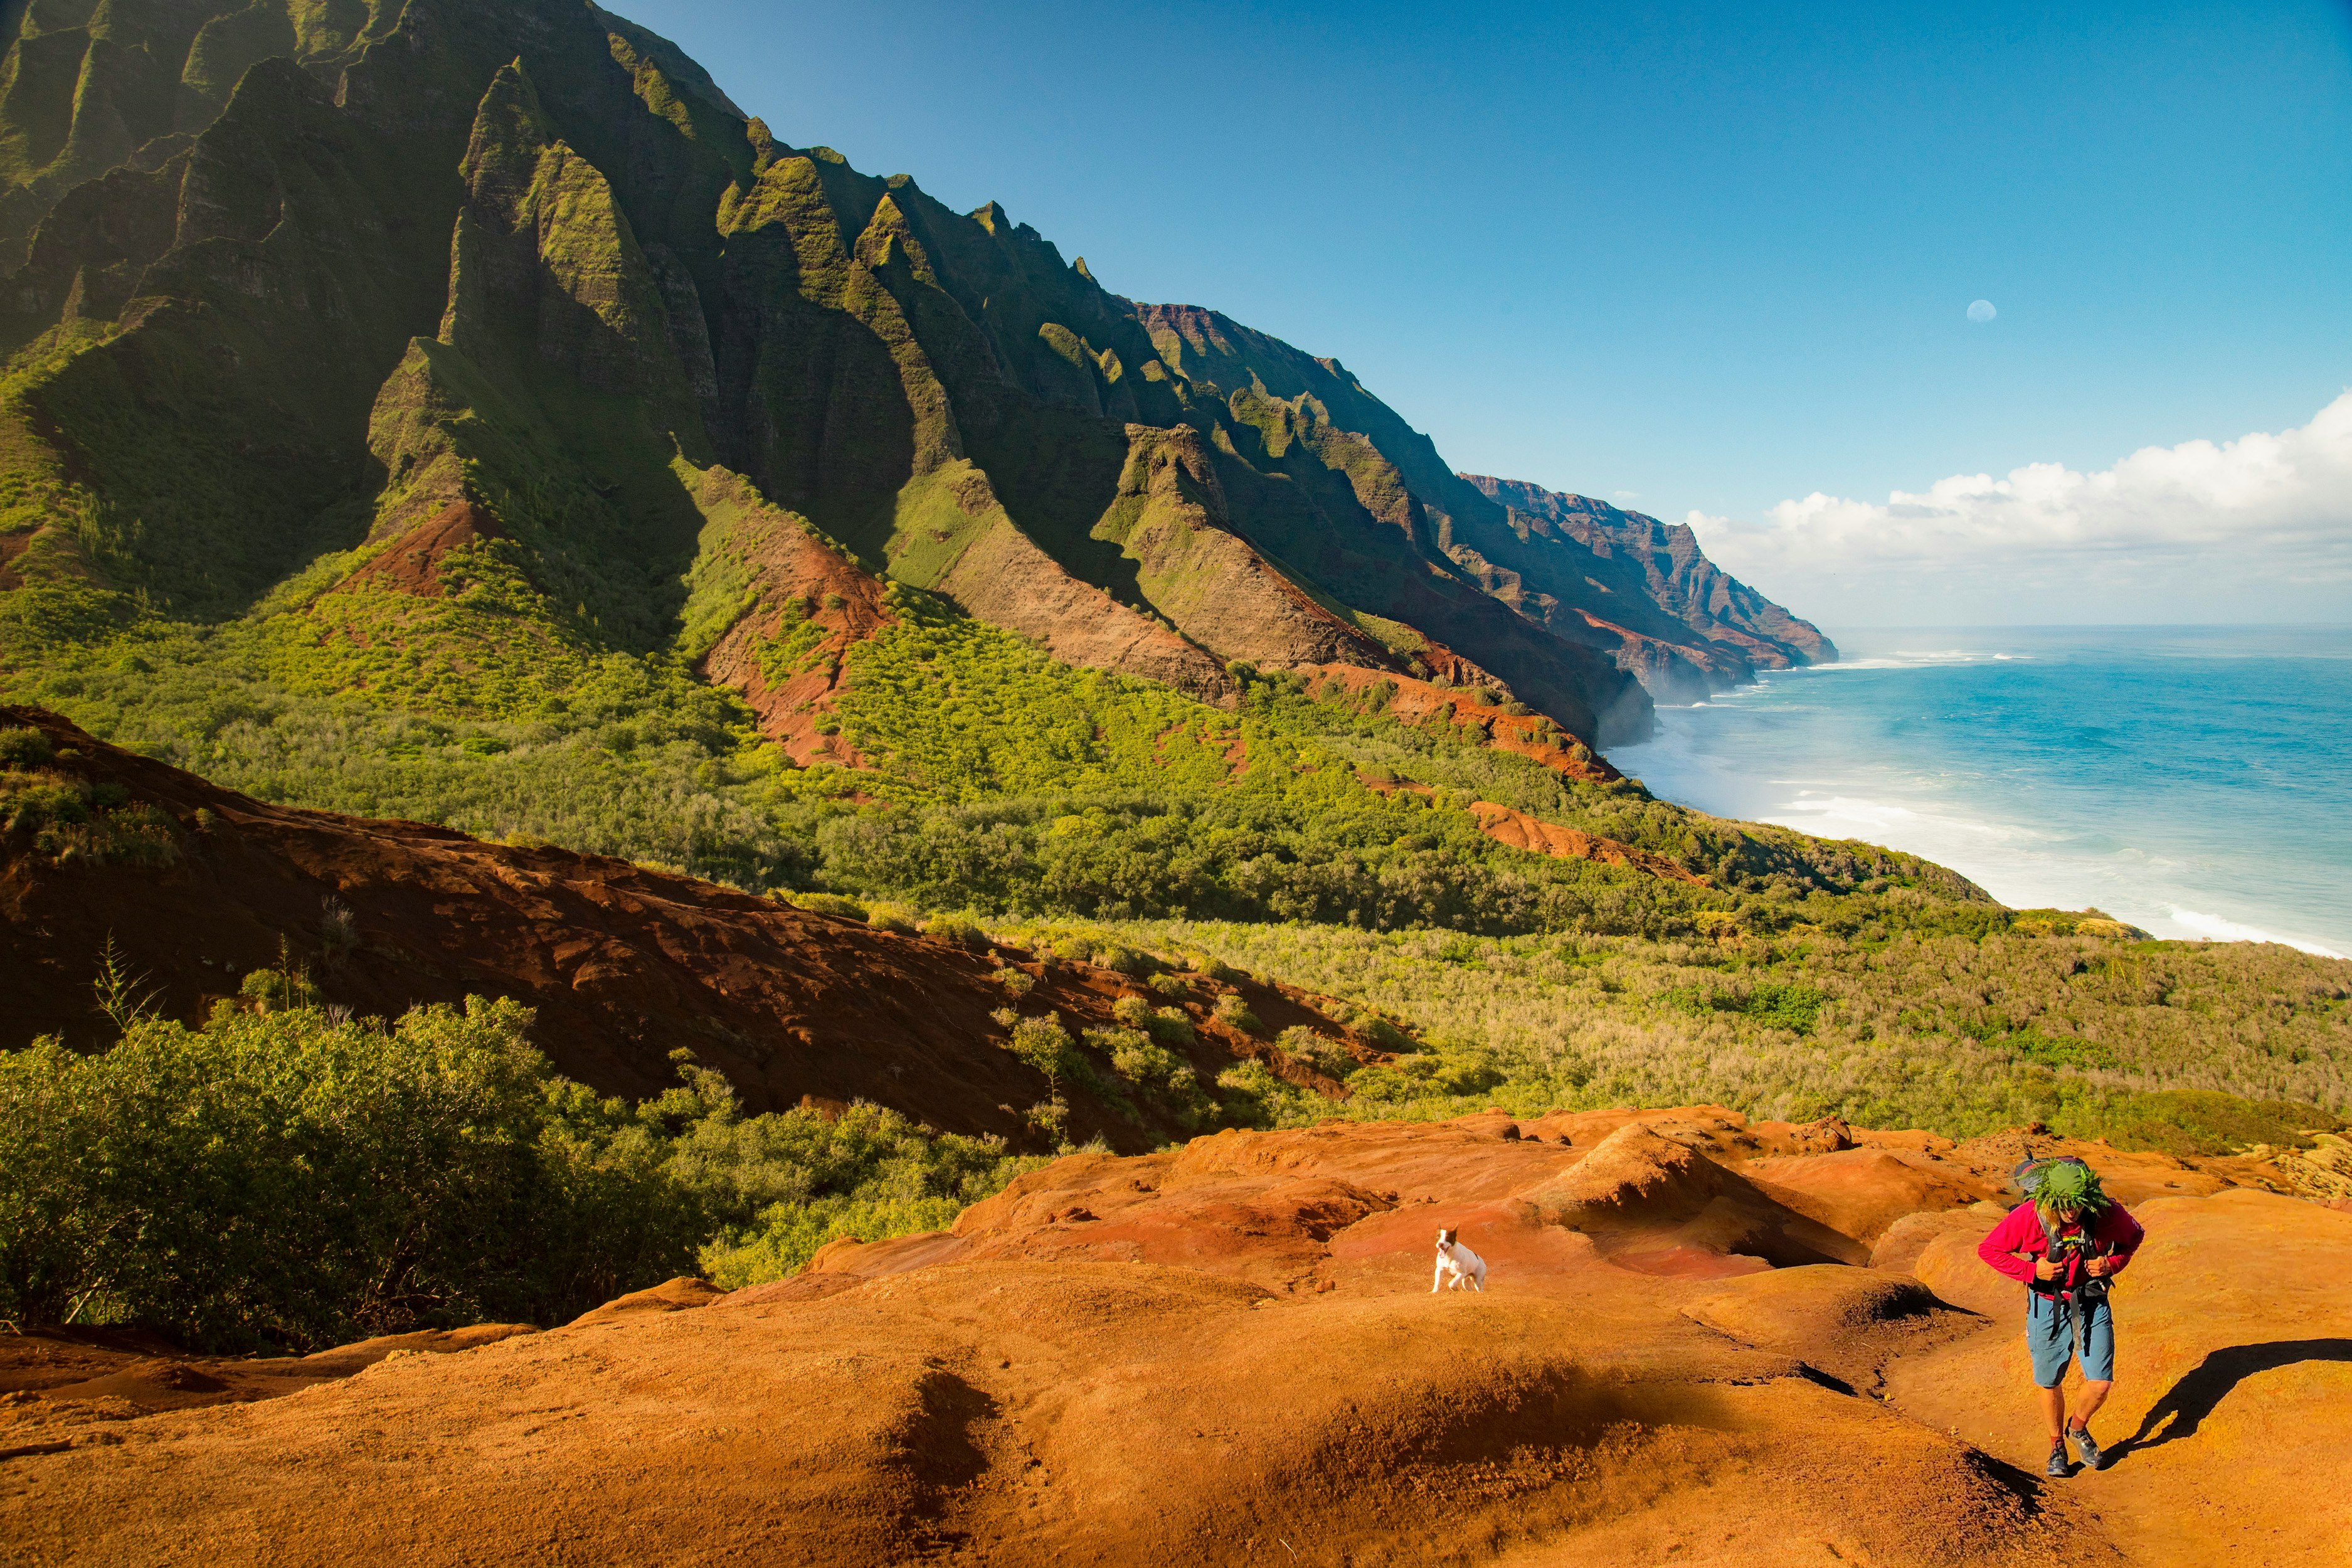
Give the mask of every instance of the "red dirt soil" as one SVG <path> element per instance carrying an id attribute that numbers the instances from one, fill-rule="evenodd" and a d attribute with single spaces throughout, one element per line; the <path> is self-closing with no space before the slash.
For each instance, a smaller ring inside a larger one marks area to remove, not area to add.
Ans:
<path id="1" fill-rule="evenodd" d="M 346 587 L 374 587 L 429 598 L 441 596 L 446 591 L 439 574 L 440 562 L 451 548 L 502 536 L 496 519 L 486 510 L 467 500 L 457 500 L 411 529 L 348 577 Z"/>
<path id="2" fill-rule="evenodd" d="M 1561 858 L 1580 858 L 1630 867 L 1657 878 L 1703 887 L 1711 886 L 1705 879 L 1667 858 L 1598 836 L 1543 821 L 1495 802 L 1476 801 L 1469 807 L 1484 834 L 1509 847 Z"/>
<path id="3" fill-rule="evenodd" d="M 1449 725 L 1473 727 L 1484 732 L 1492 747 L 1525 755 L 1570 778 L 1596 783 L 1614 782 L 1623 776 L 1597 753 L 1540 715 L 1511 715 L 1501 706 L 1482 700 L 1475 689 L 1445 688 L 1390 671 L 1344 665 L 1306 667 L 1297 672 L 1310 678 L 1310 689 L 1340 689 L 1352 693 L 1386 682 L 1396 689 L 1387 707 L 1402 722 L 1419 724 L 1439 716 Z"/>
<path id="4" fill-rule="evenodd" d="M 178 1409 L 58 1384 L 0 1397 L 0 1534 L 16 1561 L 47 1563 L 634 1562 L 1405 1563 L 2078 1564 L 2340 1562 L 2351 1540 L 2342 1460 L 2352 1421 L 2352 1217 L 2232 1183 L 2264 1179 L 2248 1161 L 2187 1162 L 2041 1139 L 2035 1152 L 2084 1153 L 2149 1227 L 2150 1243 L 2116 1287 L 2122 1377 L 2099 1429 L 2116 1456 L 2106 1472 L 2044 1482 L 2015 1314 L 1972 1315 L 1905 1269 L 1770 1260 L 1741 1246 L 1860 1253 L 1921 1215 L 1982 1231 L 2019 1142 L 1759 1122 L 1704 1107 L 1221 1134 L 1143 1158 L 1076 1155 L 1027 1175 L 938 1235 L 831 1247 L 799 1278 L 727 1294 L 687 1279 L 620 1300 L 566 1327 L 452 1353 L 382 1356 L 355 1375 L 286 1398 Z M 1453 1226 L 1489 1264 L 1486 1294 L 1430 1293 L 1431 1241 Z"/>
<path id="5" fill-rule="evenodd" d="M 866 766 L 864 759 L 837 734 L 820 734 L 816 727 L 829 716 L 841 688 L 846 651 L 890 622 L 883 584 L 815 537 L 803 519 L 766 501 L 748 481 L 716 467 L 697 479 L 698 499 L 707 513 L 721 510 L 737 520 L 725 546 L 749 573 L 757 599 L 719 638 L 702 660 L 703 671 L 713 682 L 738 689 L 758 716 L 761 731 L 802 765 L 823 761 L 855 767 Z M 783 634 L 787 604 L 823 634 L 772 686 L 761 669 L 761 650 Z"/>
<path id="6" fill-rule="evenodd" d="M 532 1038 L 561 1071 L 604 1092 L 644 1098 L 676 1081 L 667 1053 L 682 1045 L 727 1075 L 753 1110 L 866 1098 L 945 1131 L 1024 1136 L 1022 1110 L 1049 1097 L 1045 1079 L 997 1046 L 1006 1033 L 989 1015 L 1013 1000 L 991 974 L 1006 961 L 1035 977 L 1023 1013 L 1059 1012 L 1071 1028 L 1112 1026 L 1112 1004 L 1128 994 L 1184 1006 L 1200 1036 L 1192 1060 L 1210 1079 L 1243 1057 L 1257 1057 L 1289 1082 L 1339 1091 L 1266 1042 L 1283 1028 L 1303 1024 L 1342 1040 L 1365 1060 L 1380 1055 L 1302 994 L 1245 979 L 1232 985 L 1194 975 L 1181 999 L 1147 993 L 1139 980 L 1087 963 L 1042 964 L 1015 949 L 971 951 L 942 940 L 893 933 L 612 858 L 479 842 L 450 829 L 271 806 L 100 742 L 44 710 L 0 706 L 0 727 L 35 725 L 60 750 L 58 769 L 91 785 L 116 784 L 176 823 L 177 862 L 165 868 L 56 862 L 34 850 L 27 829 L 0 838 L 0 994 L 9 1001 L 0 1049 L 53 1032 L 87 1047 L 102 1037 L 89 990 L 107 941 L 156 987 L 166 1013 L 195 1024 L 250 971 L 276 965 L 284 941 L 332 1004 L 386 1017 L 423 1003 L 509 995 L 539 1010 Z M 1072 1135 L 1144 1148 L 1175 1129 L 1139 1126 L 1073 1093 Z M 1263 1026 L 1263 1037 L 1240 1032 L 1213 1016 L 1218 994 L 1238 989 Z M 357 945 L 338 951 L 322 929 L 330 896 L 352 912 Z"/>

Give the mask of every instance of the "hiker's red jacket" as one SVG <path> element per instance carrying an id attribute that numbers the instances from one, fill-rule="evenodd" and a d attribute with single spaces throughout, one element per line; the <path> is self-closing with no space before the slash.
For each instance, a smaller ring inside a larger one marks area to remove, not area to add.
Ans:
<path id="1" fill-rule="evenodd" d="M 2038 1289 L 2069 1292 L 2088 1278 L 2080 1254 L 2070 1258 L 2063 1276 L 2045 1282 L 2036 1279 L 2035 1261 L 2049 1253 L 2049 1239 L 2032 1202 L 2017 1205 L 1979 1244 L 1979 1254 L 1983 1261 L 2004 1275 Z M 2108 1278 L 2120 1271 L 2144 1238 L 2144 1229 L 2118 1203 L 2111 1202 L 2097 1212 L 2088 1233 L 2095 1247 L 2114 1258 Z M 2058 1226 L 2061 1237 L 2079 1233 L 2084 1228 L 2078 1223 Z M 2029 1254 L 2021 1259 L 2013 1253 Z"/>

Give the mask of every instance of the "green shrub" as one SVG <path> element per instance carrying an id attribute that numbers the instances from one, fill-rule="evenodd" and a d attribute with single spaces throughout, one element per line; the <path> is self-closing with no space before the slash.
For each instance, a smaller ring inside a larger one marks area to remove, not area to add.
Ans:
<path id="1" fill-rule="evenodd" d="M 474 1003 L 464 1012 L 421 1008 L 392 1026 L 331 1022 L 313 1009 L 261 1016 L 226 1012 L 195 1033 L 172 1022 L 139 1021 L 112 1049 L 84 1058 L 47 1041 L 0 1059 L 0 1310 L 26 1322 L 130 1322 L 159 1327 L 198 1347 L 312 1346 L 378 1333 L 506 1318 L 547 1321 L 592 1305 L 613 1287 L 650 1283 L 690 1259 L 695 1217 L 634 1191 L 655 1178 L 546 1146 L 551 1075 L 522 1037 L 530 1012 L 512 1002 Z"/>
<path id="2" fill-rule="evenodd" d="M 1071 1037 L 1057 1015 L 1022 1018 L 1012 1026 L 1005 1049 L 1056 1084 L 1065 1079 L 1087 1077 L 1087 1071 Z"/>
<path id="3" fill-rule="evenodd" d="M 0 768 L 30 768 L 47 764 L 54 759 L 54 748 L 43 732 L 34 728 L 0 728 Z"/>
<path id="4" fill-rule="evenodd" d="M 1181 1007 L 1166 1006 L 1150 1011 L 1147 1025 L 1152 1035 L 1160 1040 L 1185 1047 L 1194 1045 L 1196 1033 L 1191 1019 Z"/>
<path id="5" fill-rule="evenodd" d="M 1131 1028 L 1140 1028 L 1148 1026 L 1153 1016 L 1153 1010 L 1149 1001 L 1140 995 L 1129 994 L 1118 997 L 1112 1005 L 1112 1015 L 1120 1024 Z"/>
<path id="6" fill-rule="evenodd" d="M 902 934 L 913 934 L 919 929 L 917 912 L 902 905 L 886 902 L 871 905 L 866 915 L 867 923 L 876 930 Z"/>
<path id="7" fill-rule="evenodd" d="M 1345 1021 L 1380 1050 L 1400 1055 L 1410 1054 L 1421 1049 L 1420 1043 L 1396 1023 L 1380 1015 L 1359 1011 Z"/>
<path id="8" fill-rule="evenodd" d="M 1764 983 L 1735 988 L 1687 987 L 1667 994 L 1664 999 L 1686 1011 L 1701 1015 L 1709 1011 L 1740 1014 L 1764 1027 L 1783 1028 L 1801 1035 L 1811 1033 L 1827 996 L 1819 989 L 1809 984 Z"/>
<path id="9" fill-rule="evenodd" d="M 1282 1080 L 1259 1061 L 1252 1058 L 1224 1070 L 1218 1078 L 1220 1109 L 1224 1119 L 1235 1126 L 1264 1128 L 1310 1124 L 1331 1112 L 1332 1107 L 1319 1096 Z"/>
<path id="10" fill-rule="evenodd" d="M 240 982 L 238 994 L 264 1012 L 283 1012 L 319 1005 L 322 995 L 305 973 L 283 963 L 279 968 L 249 970 Z"/>
<path id="11" fill-rule="evenodd" d="M 0 1057 L 0 1315 L 19 1323 L 139 1324 L 201 1348 L 311 1348 L 373 1334 L 495 1320 L 553 1322 L 701 1264 L 729 1286 L 788 1273 L 835 1234 L 874 1238 L 939 1225 L 1034 1163 L 1008 1155 L 1001 1140 L 929 1134 L 894 1112 L 861 1103 L 831 1121 L 813 1109 L 746 1117 L 725 1079 L 680 1053 L 682 1085 L 634 1107 L 557 1077 L 526 1038 L 531 1013 L 510 1000 L 416 1009 L 395 1023 L 340 1021 L 310 1006 L 260 1014 L 223 1007 L 201 1032 L 145 1016 L 131 977 L 114 965 L 119 1014 L 131 1021 L 119 1045 L 87 1057 L 47 1040 Z"/>
<path id="12" fill-rule="evenodd" d="M 992 978 L 1016 999 L 1027 994 L 1034 986 L 1035 979 L 1024 971 L 1007 964 L 992 972 Z"/>
<path id="13" fill-rule="evenodd" d="M 1277 1037 L 1277 1045 L 1286 1054 L 1330 1078 L 1344 1079 L 1357 1065 L 1352 1055 L 1342 1042 L 1306 1026 L 1295 1026 L 1283 1030 Z"/>
<path id="14" fill-rule="evenodd" d="M 1218 996 L 1213 1009 L 1216 1018 L 1231 1026 L 1246 1033 L 1256 1034 L 1262 1030 L 1262 1024 L 1238 992 L 1226 992 Z"/>
<path id="15" fill-rule="evenodd" d="M 87 796 L 76 782 L 55 774 L 33 774 L 0 781 L 0 824 L 9 832 L 44 829 L 57 826 L 87 823 L 90 814 Z"/>
<path id="16" fill-rule="evenodd" d="M 987 945 L 987 937 L 980 927 L 969 920 L 953 916 L 938 916 L 923 921 L 920 928 L 923 934 L 970 950 L 978 950 Z"/>
<path id="17" fill-rule="evenodd" d="M 1207 1097 L 1192 1065 L 1140 1030 L 1128 1029 L 1088 1031 L 1087 1042 L 1107 1054 L 1117 1075 L 1170 1112 L 1181 1126 L 1190 1129 L 1201 1126 L 1213 1116 L 1216 1107 Z"/>
<path id="18" fill-rule="evenodd" d="M 1507 1076 L 1492 1062 L 1473 1057 L 1440 1053 L 1410 1056 L 1391 1064 L 1360 1068 L 1346 1075 L 1353 1109 L 1360 1114 L 1384 1115 L 1408 1105 L 1433 1102 L 1444 1115 L 1465 1109 L 1455 1102 L 1480 1096 L 1508 1082 Z"/>
<path id="19" fill-rule="evenodd" d="M 860 1102 L 833 1120 L 806 1109 L 747 1119 L 704 1109 L 677 1138 L 667 1166 L 672 1174 L 702 1193 L 728 1193 L 727 1210 L 749 1217 L 725 1226 L 698 1253 L 703 1273 L 721 1288 L 734 1289 L 791 1275 L 824 1244 L 847 1236 L 869 1242 L 950 1225 L 962 1207 L 999 1190 L 1016 1173 L 1045 1163 L 1042 1158 L 1009 1155 L 1001 1138 L 929 1133 L 895 1110 Z"/>
<path id="20" fill-rule="evenodd" d="M 1183 975 L 1173 972 L 1165 972 L 1153 975 L 1149 983 L 1152 990 L 1162 995 L 1173 997 L 1188 995 L 1191 992 L 1191 984 Z"/>
<path id="21" fill-rule="evenodd" d="M 789 900 L 795 907 L 814 912 L 837 916 L 860 921 L 867 920 L 867 907 L 853 899 L 833 893 L 816 892 L 802 892 L 789 895 Z"/>

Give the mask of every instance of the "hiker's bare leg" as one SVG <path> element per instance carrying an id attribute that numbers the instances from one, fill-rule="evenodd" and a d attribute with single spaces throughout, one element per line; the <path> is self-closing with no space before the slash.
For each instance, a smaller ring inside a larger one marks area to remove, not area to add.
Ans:
<path id="1" fill-rule="evenodd" d="M 2039 1400 L 2044 1415 L 2050 1439 L 2054 1444 L 2063 1438 L 2066 1416 L 2066 1402 L 2063 1384 L 2056 1386 L 2038 1389 Z M 2093 1385 L 2098 1387 L 2102 1398 L 2106 1385 Z"/>
<path id="2" fill-rule="evenodd" d="M 2103 1381 L 2086 1381 L 2084 1385 L 2083 1394 L 2072 1423 L 2075 1429 L 2086 1427 L 2090 1418 L 2104 1404 L 2112 1387 L 2112 1380 Z M 2060 1407 L 2063 1413 L 2063 1395 Z"/>

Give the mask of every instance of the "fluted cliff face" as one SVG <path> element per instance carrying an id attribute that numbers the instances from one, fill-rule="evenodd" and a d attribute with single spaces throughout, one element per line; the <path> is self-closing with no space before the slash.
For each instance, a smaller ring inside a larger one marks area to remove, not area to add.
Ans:
<path id="1" fill-rule="evenodd" d="M 432 580 L 446 550 L 490 553 L 516 576 L 519 611 L 561 635 L 642 654 L 681 650 L 745 690 L 761 660 L 736 623 L 781 626 L 795 591 L 752 575 L 727 605 L 710 598 L 711 494 L 748 495 L 831 552 L 839 570 L 928 589 L 1063 658 L 1230 700 L 1234 660 L 1273 670 L 1340 667 L 1486 687 L 1599 745 L 1644 732 L 1651 692 L 1678 697 L 1827 648 L 1812 629 L 1713 571 L 1685 533 L 1541 491 L 1467 479 L 1342 368 L 1201 309 L 1125 300 L 996 205 L 955 214 L 905 178 L 860 175 L 828 149 L 783 147 L 668 43 L 580 0 L 352 5 L 162 0 L 137 8 L 37 0 L 15 14 L 0 89 L 0 340 L 14 354 L 0 391 L 0 531 L 20 643 L 75 626 L 282 613 L 317 618 L 320 637 L 359 637 L 355 595 Z M 420 659 L 452 658 L 412 616 L 394 634 Z M 424 565 L 365 574 L 385 551 Z M 450 532 L 452 506 L 491 525 Z"/>
<path id="2" fill-rule="evenodd" d="M 1757 670 L 1836 661 L 1836 647 L 1816 627 L 1721 571 L 1703 554 L 1692 530 L 1579 495 L 1550 491 L 1528 482 L 1463 475 L 1480 493 L 1507 510 L 1510 540 L 1499 542 L 1498 558 L 1521 575 L 1517 587 L 1547 620 L 1580 620 L 1591 629 L 1616 637 L 1617 662 L 1660 700 L 1688 701 L 1747 679 Z"/>

